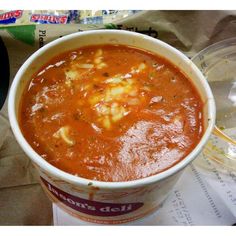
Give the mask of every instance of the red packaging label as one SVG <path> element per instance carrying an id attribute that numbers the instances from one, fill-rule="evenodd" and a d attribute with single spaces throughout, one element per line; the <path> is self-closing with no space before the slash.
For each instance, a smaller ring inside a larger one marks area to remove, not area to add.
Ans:
<path id="1" fill-rule="evenodd" d="M 15 11 L 11 11 L 0 14 L 0 24 L 12 24 L 16 23 L 16 19 L 18 19 L 22 16 L 23 10 L 13 10 Z"/>
<path id="2" fill-rule="evenodd" d="M 68 19 L 68 16 L 64 15 L 60 15 L 56 16 L 57 15 L 41 14 L 32 14 L 30 20 L 32 22 L 43 24 L 66 24 Z"/>
<path id="3" fill-rule="evenodd" d="M 55 197 L 69 207 L 70 207 L 75 210 L 89 215 L 105 217 L 110 216 L 117 216 L 127 214 L 136 210 L 143 206 L 143 203 L 139 202 L 137 203 L 126 203 L 122 204 L 99 202 L 85 199 L 72 195 L 61 190 L 51 184 L 41 177 L 42 180 L 46 187 L 50 192 Z"/>

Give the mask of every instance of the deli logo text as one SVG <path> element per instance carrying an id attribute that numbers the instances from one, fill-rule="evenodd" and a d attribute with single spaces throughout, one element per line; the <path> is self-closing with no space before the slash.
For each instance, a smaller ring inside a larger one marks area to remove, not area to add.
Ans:
<path id="1" fill-rule="evenodd" d="M 41 177 L 42 182 L 43 182 L 46 187 L 50 192 L 55 197 L 69 207 L 70 207 L 75 210 L 89 215 L 105 217 L 110 216 L 117 216 L 127 214 L 136 210 L 143 206 L 143 203 L 140 202 L 136 203 L 122 203 L 124 204 L 118 203 L 111 203 L 99 202 L 85 199 L 72 195 L 61 190 L 51 184 Z"/>

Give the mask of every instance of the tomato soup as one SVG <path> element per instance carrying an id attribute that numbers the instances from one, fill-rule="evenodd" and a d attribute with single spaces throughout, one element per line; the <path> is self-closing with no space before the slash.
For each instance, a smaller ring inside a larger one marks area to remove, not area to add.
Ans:
<path id="1" fill-rule="evenodd" d="M 184 74 L 175 66 L 163 58 L 151 53 L 137 48 L 120 45 L 97 45 L 81 48 L 58 55 L 45 64 L 31 79 L 22 97 L 19 114 L 20 126 L 24 136 L 34 150 L 48 162 L 60 169 L 74 175 L 93 180 L 113 182 L 134 180 L 150 176 L 166 170 L 177 163 L 188 155 L 198 143 L 203 134 L 203 103 L 195 88 Z"/>

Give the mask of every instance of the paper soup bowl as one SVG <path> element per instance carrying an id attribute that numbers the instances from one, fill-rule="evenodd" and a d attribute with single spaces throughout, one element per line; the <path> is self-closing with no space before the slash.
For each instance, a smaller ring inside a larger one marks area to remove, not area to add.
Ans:
<path id="1" fill-rule="evenodd" d="M 119 30 L 99 30 L 95 31 L 91 31 L 75 33 L 61 38 L 49 43 L 34 53 L 21 67 L 15 77 L 10 90 L 8 107 L 10 123 L 14 134 L 18 142 L 24 151 L 33 162 L 40 176 L 42 186 L 49 196 L 51 200 L 57 203 L 59 207 L 83 220 L 97 223 L 112 224 L 122 223 L 135 220 L 144 216 L 159 208 L 178 179 L 182 171 L 200 152 L 206 143 L 213 129 L 215 120 L 215 105 L 212 93 L 205 78 L 196 66 L 183 54 L 174 48 L 163 42 L 153 38 L 137 33 Z M 38 70 L 53 57 L 63 52 L 84 46 L 97 44 L 118 44 L 129 45 L 150 51 L 159 55 L 167 59 L 175 65 L 190 79 L 200 95 L 204 103 L 204 134 L 199 142 L 192 152 L 179 162 L 172 167 L 162 172 L 152 176 L 136 180 L 124 182 L 107 182 L 95 181 L 75 176 L 65 172 L 51 165 L 35 152 L 24 137 L 19 126 L 18 117 L 19 103 L 21 99 L 23 91 L 31 77 Z"/>

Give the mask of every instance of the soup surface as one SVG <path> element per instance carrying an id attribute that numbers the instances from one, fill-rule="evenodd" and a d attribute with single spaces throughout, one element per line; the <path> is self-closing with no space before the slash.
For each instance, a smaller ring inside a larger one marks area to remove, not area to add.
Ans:
<path id="1" fill-rule="evenodd" d="M 203 132 L 203 104 L 199 95 L 191 83 L 181 71 L 169 62 L 161 57 L 139 49 L 121 45 L 99 45 L 81 48 L 61 54 L 51 60 L 40 69 L 32 78 L 24 92 L 21 102 L 19 117 L 21 129 L 26 139 L 37 153 L 41 155 L 46 161 L 66 172 L 92 180 L 107 181 L 127 181 L 147 177 L 163 171 L 174 165 L 190 153 L 200 140 Z"/>

